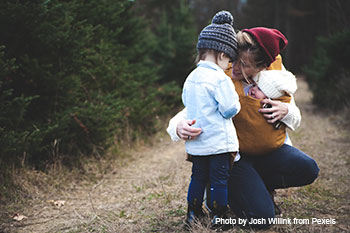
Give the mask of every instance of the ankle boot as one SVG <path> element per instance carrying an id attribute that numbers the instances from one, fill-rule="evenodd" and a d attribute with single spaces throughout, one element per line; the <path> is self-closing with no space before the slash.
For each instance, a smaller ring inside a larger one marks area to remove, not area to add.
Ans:
<path id="1" fill-rule="evenodd" d="M 276 191 L 274 190 L 268 190 L 269 193 L 271 197 L 272 201 L 274 205 L 275 215 L 280 215 L 282 214 L 282 210 L 280 208 L 276 203 L 274 199 L 275 194 L 276 196 Z"/>
<path id="2" fill-rule="evenodd" d="M 223 219 L 227 219 L 227 206 L 216 206 L 216 203 L 214 203 L 214 205 L 212 209 L 213 211 L 212 210 L 213 217 L 211 223 L 211 229 L 216 230 L 222 231 L 227 230 L 231 228 L 231 225 L 227 224 L 222 224 L 221 221 L 218 220 Z"/>
<path id="3" fill-rule="evenodd" d="M 197 205 L 192 204 L 188 204 L 187 216 L 185 222 L 185 227 L 188 229 L 190 229 L 194 222 L 205 215 L 202 209 L 202 205 L 195 204 Z"/>

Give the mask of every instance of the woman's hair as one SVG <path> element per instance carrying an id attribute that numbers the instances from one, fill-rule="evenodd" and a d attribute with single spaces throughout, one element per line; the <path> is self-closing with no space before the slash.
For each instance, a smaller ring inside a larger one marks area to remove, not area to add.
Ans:
<path id="1" fill-rule="evenodd" d="M 238 45 L 238 49 L 239 53 L 242 52 L 248 52 L 252 57 L 255 63 L 256 68 L 267 67 L 268 67 L 269 61 L 264 52 L 253 38 L 246 32 L 239 31 L 237 34 Z"/>
<path id="2" fill-rule="evenodd" d="M 209 53 L 212 53 L 215 57 L 215 63 L 218 63 L 218 59 L 220 55 L 222 52 L 212 49 L 198 49 L 198 54 L 195 61 L 197 64 L 200 60 L 204 60 Z"/>

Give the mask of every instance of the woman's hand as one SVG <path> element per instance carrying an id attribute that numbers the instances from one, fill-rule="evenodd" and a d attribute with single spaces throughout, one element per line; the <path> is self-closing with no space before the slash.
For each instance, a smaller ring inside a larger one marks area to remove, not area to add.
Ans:
<path id="1" fill-rule="evenodd" d="M 191 140 L 196 138 L 201 132 L 201 128 L 196 128 L 191 126 L 194 124 L 195 124 L 196 120 L 183 120 L 179 122 L 176 128 L 177 136 L 178 134 L 179 138 L 186 140 Z"/>
<path id="2" fill-rule="evenodd" d="M 268 99 L 264 99 L 260 102 L 263 104 L 269 104 L 273 107 L 269 108 L 263 108 L 259 109 L 259 112 L 263 114 L 263 115 L 267 120 L 268 123 L 274 123 L 284 118 L 288 113 L 288 107 L 280 101 Z"/>

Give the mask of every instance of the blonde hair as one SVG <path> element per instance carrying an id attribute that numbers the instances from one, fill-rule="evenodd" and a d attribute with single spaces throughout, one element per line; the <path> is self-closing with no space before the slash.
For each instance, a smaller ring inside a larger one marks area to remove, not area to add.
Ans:
<path id="1" fill-rule="evenodd" d="M 258 44 L 252 37 L 249 33 L 240 31 L 237 34 L 238 45 L 238 49 L 239 53 L 241 52 L 245 52 L 249 53 L 252 57 L 255 64 L 252 64 L 257 68 L 264 68 L 268 67 L 268 65 L 269 61 L 268 61 L 264 52 Z"/>

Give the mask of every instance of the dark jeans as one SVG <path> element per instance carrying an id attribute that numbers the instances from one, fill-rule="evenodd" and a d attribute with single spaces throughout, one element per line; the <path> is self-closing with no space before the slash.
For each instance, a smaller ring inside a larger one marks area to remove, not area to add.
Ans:
<path id="1" fill-rule="evenodd" d="M 229 174 L 230 160 L 231 156 L 229 153 L 215 155 L 205 156 L 192 156 L 192 172 L 191 181 L 189 187 L 188 194 L 187 198 L 189 205 L 201 204 L 203 200 L 204 191 L 208 182 L 210 182 L 211 204 L 210 202 L 211 207 L 214 201 L 220 206 L 227 206 L 228 202 L 228 184 Z"/>
<path id="2" fill-rule="evenodd" d="M 266 155 L 252 157 L 247 155 L 241 154 L 241 159 L 234 164 L 230 173 L 229 184 L 229 192 L 228 201 L 231 209 L 239 218 L 250 219 L 256 219 L 265 218 L 267 224 L 253 225 L 250 227 L 261 228 L 265 228 L 269 226 L 268 222 L 268 218 L 275 218 L 274 205 L 268 191 L 281 188 L 295 187 L 310 184 L 318 177 L 319 169 L 315 161 L 310 157 L 301 151 L 291 146 L 285 144 L 273 152 Z"/>

